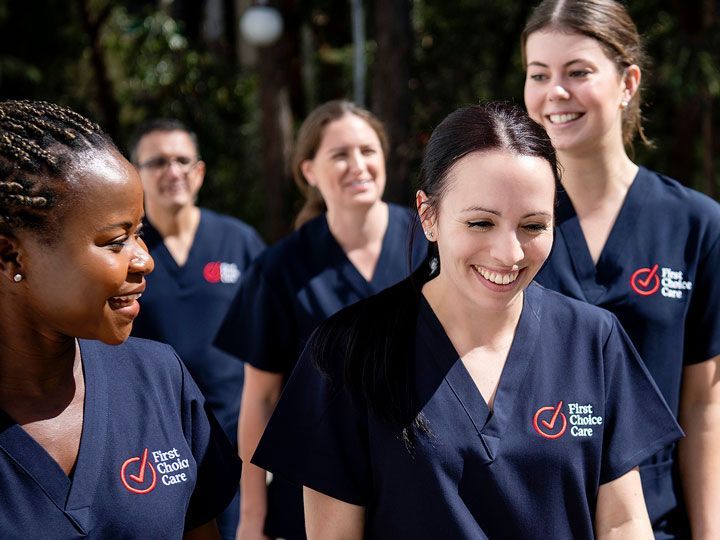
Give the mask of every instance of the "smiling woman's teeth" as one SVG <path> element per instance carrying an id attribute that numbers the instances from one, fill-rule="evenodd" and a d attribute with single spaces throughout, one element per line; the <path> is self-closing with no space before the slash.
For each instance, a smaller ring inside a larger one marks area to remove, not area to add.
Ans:
<path id="1" fill-rule="evenodd" d="M 367 179 L 365 180 L 356 180 L 351 182 L 350 184 L 354 186 L 367 184 L 371 182 L 371 180 Z"/>
<path id="2" fill-rule="evenodd" d="M 134 301 L 140 298 L 142 296 L 141 292 L 136 294 L 114 297 L 110 298 L 110 301 L 114 306 L 119 307 L 130 305 Z"/>
<path id="3" fill-rule="evenodd" d="M 505 274 L 502 274 L 490 271 L 481 267 L 475 266 L 476 271 L 483 277 L 489 281 L 499 285 L 506 285 L 516 280 L 519 273 L 519 271 L 516 271 Z"/>
<path id="4" fill-rule="evenodd" d="M 563 123 L 571 121 L 576 119 L 580 117 L 580 113 L 571 113 L 567 114 L 553 114 L 549 115 L 549 118 L 552 123 Z"/>

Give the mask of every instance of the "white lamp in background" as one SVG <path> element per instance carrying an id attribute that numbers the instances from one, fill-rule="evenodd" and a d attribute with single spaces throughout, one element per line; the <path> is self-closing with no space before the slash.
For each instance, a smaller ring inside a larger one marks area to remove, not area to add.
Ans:
<path id="1" fill-rule="evenodd" d="M 243 37 L 249 44 L 259 47 L 263 47 L 271 45 L 278 40 L 283 30 L 283 20 L 278 10 L 272 7 L 266 5 L 265 1 L 258 1 L 256 4 L 251 6 L 245 11 L 240 20 L 240 30 Z"/>

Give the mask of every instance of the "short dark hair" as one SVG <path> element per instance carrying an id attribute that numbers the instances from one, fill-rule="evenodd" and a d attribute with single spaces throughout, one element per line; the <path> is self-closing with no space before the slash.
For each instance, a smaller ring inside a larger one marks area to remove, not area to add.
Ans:
<path id="1" fill-rule="evenodd" d="M 138 164 L 137 157 L 137 150 L 141 139 L 146 135 L 152 132 L 166 132 L 179 131 L 187 133 L 191 140 L 195 149 L 196 154 L 199 156 L 199 147 L 198 138 L 195 132 L 190 129 L 187 125 L 178 119 L 170 118 L 155 118 L 146 121 L 138 125 L 131 135 L 129 147 L 131 162 L 136 165 Z"/>
<path id="2" fill-rule="evenodd" d="M 61 215 L 52 210 L 71 197 L 72 187 L 69 181 L 69 171 L 80 153 L 88 150 L 97 149 L 117 152 L 117 148 L 107 134 L 103 132 L 99 125 L 68 108 L 42 101 L 9 100 L 0 102 L 0 233 L 9 234 L 18 229 L 33 229 L 43 233 L 42 239 L 50 243 Z"/>

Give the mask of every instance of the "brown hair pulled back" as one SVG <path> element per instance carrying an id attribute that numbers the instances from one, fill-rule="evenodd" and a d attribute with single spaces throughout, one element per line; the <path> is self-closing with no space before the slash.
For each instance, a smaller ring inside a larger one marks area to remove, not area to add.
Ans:
<path id="1" fill-rule="evenodd" d="M 11 234 L 16 230 L 24 228 L 36 230 L 43 233 L 43 239 L 50 244 L 59 216 L 52 210 L 59 206 L 59 202 L 69 196 L 70 187 L 67 177 L 68 170 L 78 154 L 89 149 L 115 149 L 114 144 L 98 125 L 70 109 L 46 102 L 8 100 L 0 103 L 0 234 Z"/>
<path id="2" fill-rule="evenodd" d="M 532 12 L 521 35 L 521 46 L 523 65 L 527 65 L 526 45 L 529 35 L 537 31 L 546 30 L 580 34 L 596 40 L 601 45 L 609 59 L 614 62 L 621 76 L 627 67 L 634 64 L 644 71 L 646 63 L 646 57 L 640 36 L 635 25 L 625 7 L 615 0 L 544 0 Z M 646 146 L 652 145 L 643 131 L 641 109 L 641 89 L 639 88 L 623 112 L 622 125 L 623 141 L 626 147 L 630 146 L 636 133 Z"/>
<path id="3" fill-rule="evenodd" d="M 328 124 L 347 115 L 353 115 L 365 120 L 370 127 L 375 131 L 380 141 L 384 156 L 388 155 L 389 146 L 386 131 L 381 121 L 369 111 L 347 100 L 333 100 L 316 107 L 308 116 L 302 124 L 299 130 L 292 158 L 292 170 L 294 181 L 306 199 L 295 220 L 295 229 L 299 228 L 306 222 L 323 213 L 327 210 L 325 203 L 319 191 L 314 187 L 309 185 L 302 172 L 302 163 L 306 160 L 313 160 L 324 136 L 325 128 Z"/>

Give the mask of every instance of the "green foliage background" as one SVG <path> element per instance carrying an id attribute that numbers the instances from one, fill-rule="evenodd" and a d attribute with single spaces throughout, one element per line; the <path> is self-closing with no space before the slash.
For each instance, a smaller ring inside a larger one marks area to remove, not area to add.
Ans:
<path id="1" fill-rule="evenodd" d="M 242 68 L 236 58 L 233 32 L 229 32 L 218 42 L 208 44 L 154 2 L 98 0 L 55 0 L 37 1 L 0 0 L 0 97 L 43 99 L 66 104 L 96 119 L 104 126 L 116 125 L 114 136 L 122 148 L 137 122 L 153 116 L 176 116 L 197 129 L 203 158 L 209 165 L 200 203 L 240 217 L 263 230 L 266 204 L 261 159 L 258 74 L 253 68 Z M 717 14 L 700 9 L 717 3 L 640 0 L 629 2 L 629 8 L 644 37 L 653 64 L 644 74 L 646 131 L 655 144 L 654 149 L 637 148 L 637 162 L 671 175 L 689 185 L 716 197 L 720 188 L 715 156 L 720 155 L 720 37 Z M 413 106 L 411 168 L 416 172 L 423 146 L 434 125 L 457 106 L 488 99 L 505 99 L 522 104 L 523 71 L 520 61 L 518 35 L 534 2 L 475 0 L 417 0 L 410 5 L 414 32 L 414 57 L 408 91 Z M 292 3 L 309 39 L 302 65 L 305 71 L 303 95 L 297 97 L 295 124 L 318 102 L 340 96 L 351 97 L 351 44 L 349 2 L 306 0 Z M 81 22 L 83 4 L 92 15 L 107 14 L 99 28 L 99 43 L 105 63 L 117 117 L 109 123 L 107 99 L 104 103 L 93 64 L 91 37 Z M 370 78 L 379 59 L 373 36 L 372 10 L 375 2 L 392 0 L 370 0 L 366 5 L 368 43 L 366 48 Z M 287 198 L 291 201 L 297 197 L 288 177 Z M 293 219 L 288 213 L 286 227 Z"/>

